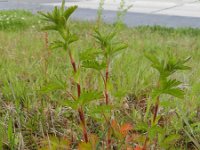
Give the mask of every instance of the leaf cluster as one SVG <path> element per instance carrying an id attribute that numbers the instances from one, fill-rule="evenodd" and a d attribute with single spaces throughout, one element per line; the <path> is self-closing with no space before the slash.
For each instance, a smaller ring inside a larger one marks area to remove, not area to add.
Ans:
<path id="1" fill-rule="evenodd" d="M 153 54 L 146 54 L 146 56 L 152 63 L 152 67 L 156 69 L 159 73 L 159 81 L 157 87 L 153 92 L 153 97 L 156 97 L 161 95 L 162 94 L 167 94 L 175 97 L 182 98 L 183 98 L 184 94 L 184 92 L 180 87 L 180 86 L 182 83 L 183 82 L 176 80 L 178 79 L 170 79 L 169 77 L 178 71 L 183 70 L 187 70 L 191 68 L 184 64 L 190 60 L 190 57 L 189 57 L 185 59 L 180 59 L 170 55 L 168 55 L 168 57 L 164 59 L 161 59 L 156 56 Z"/>
<path id="2" fill-rule="evenodd" d="M 121 51 L 127 48 L 128 46 L 127 44 L 119 42 L 115 40 L 115 37 L 117 33 L 117 31 L 114 31 L 116 30 L 107 33 L 101 32 L 97 29 L 95 29 L 95 34 L 93 35 L 97 42 L 100 44 L 101 48 L 103 51 L 104 56 L 109 59 L 113 58 L 115 56 Z"/>
<path id="3" fill-rule="evenodd" d="M 47 22 L 47 25 L 43 27 L 43 31 L 44 30 L 50 31 L 49 30 L 57 31 L 62 38 L 62 40 L 57 40 L 50 44 L 52 49 L 61 48 L 67 49 L 69 45 L 70 44 L 78 40 L 78 37 L 70 31 L 70 26 L 69 28 L 68 22 L 69 18 L 72 14 L 77 8 L 77 6 L 72 6 L 67 9 L 65 9 L 65 1 L 63 0 L 62 5 L 60 8 L 56 7 L 54 9 L 52 12 L 53 13 L 47 12 L 48 13 L 39 12 L 39 13 L 43 18 L 43 20 Z"/>
<path id="4" fill-rule="evenodd" d="M 127 44 L 120 42 L 116 41 L 115 37 L 117 33 L 116 31 L 106 32 L 100 32 L 99 29 L 95 29 L 95 33 L 93 36 L 98 44 L 99 44 L 99 48 L 93 49 L 89 49 L 82 53 L 80 58 L 82 62 L 82 67 L 86 68 L 90 68 L 99 71 L 105 69 L 108 64 L 108 62 L 111 62 L 115 56 L 128 47 Z"/>
<path id="5" fill-rule="evenodd" d="M 82 93 L 78 99 L 74 101 L 72 100 L 66 100 L 64 103 L 64 105 L 70 107 L 75 110 L 76 110 L 80 107 L 84 106 L 92 102 L 93 101 L 98 100 L 102 98 L 103 98 L 103 96 L 102 92 L 93 91 L 85 92 L 87 91 L 83 92 Z"/>

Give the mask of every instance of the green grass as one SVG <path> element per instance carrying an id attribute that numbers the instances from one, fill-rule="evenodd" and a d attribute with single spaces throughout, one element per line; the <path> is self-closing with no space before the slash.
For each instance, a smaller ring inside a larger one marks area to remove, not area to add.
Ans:
<path id="1" fill-rule="evenodd" d="M 37 23 L 38 19 L 36 16 L 35 16 L 30 12 L 22 10 L 13 10 L 9 11 L 0 11 L 0 30 L 5 30 L 9 31 L 10 29 L 10 31 L 17 30 L 23 30 L 31 26 L 34 27 L 38 22 Z"/>
<path id="2" fill-rule="evenodd" d="M 21 149 L 38 149 L 39 145 L 47 141 L 47 137 L 55 135 L 59 137 L 65 137 L 70 138 L 72 129 L 78 132 L 74 133 L 74 137 L 77 141 L 81 139 L 81 132 L 78 126 L 75 125 L 76 120 L 71 119 L 74 114 L 73 110 L 63 106 L 60 102 L 68 98 L 63 90 L 53 91 L 49 93 L 41 92 L 41 88 L 50 83 L 64 82 L 68 85 L 72 84 L 68 78 L 71 76 L 70 71 L 71 67 L 66 55 L 65 51 L 59 50 L 48 51 L 45 46 L 45 34 L 38 29 L 39 18 L 28 12 L 22 11 L 1 11 L 0 14 L 0 127 L 0 144 L 3 140 L 4 149 L 8 149 L 14 147 Z M 200 139 L 200 117 L 197 110 L 200 106 L 200 79 L 200 67 L 199 63 L 200 57 L 200 29 L 193 29 L 187 28 L 179 29 L 157 27 L 145 27 L 129 28 L 125 27 L 121 28 L 118 37 L 122 41 L 128 44 L 129 47 L 126 52 L 119 56 L 112 65 L 112 74 L 111 78 L 113 85 L 111 89 L 113 95 L 121 93 L 125 93 L 126 97 L 113 99 L 113 102 L 120 111 L 116 118 L 123 122 L 131 122 L 136 130 L 135 136 L 140 133 L 144 115 L 141 110 L 140 104 L 142 100 L 148 101 L 148 97 L 158 78 L 158 73 L 150 67 L 150 62 L 144 57 L 144 52 L 155 52 L 159 55 L 164 58 L 169 52 L 178 57 L 182 58 L 192 56 L 188 64 L 192 69 L 179 74 L 173 75 L 183 81 L 186 94 L 185 98 L 180 100 L 171 98 L 170 103 L 164 100 L 161 104 L 162 108 L 160 115 L 165 116 L 167 126 L 165 129 L 166 136 L 174 133 L 178 133 L 182 136 L 176 143 L 172 145 L 171 149 L 194 149 L 193 142 L 189 136 L 184 131 L 184 129 L 197 139 Z M 96 23 L 71 21 L 76 33 L 81 37 L 79 41 L 71 48 L 80 52 L 95 45 L 95 39 L 91 36 Z M 83 70 L 84 74 L 81 74 L 81 84 L 88 89 L 103 89 L 103 84 L 99 81 L 100 76 L 94 73 L 90 70 Z M 56 34 L 49 32 L 50 42 L 57 38 Z M 113 25 L 104 25 L 105 30 L 111 30 Z M 178 112 L 181 117 L 177 117 L 175 111 Z M 6 17 L 11 18 L 7 24 Z M 128 105 L 129 109 L 125 108 L 124 105 Z M 13 132 L 8 133 L 9 130 L 13 130 Z M 13 123 L 13 128 L 9 125 Z M 94 130 L 91 126 L 90 131 Z"/>

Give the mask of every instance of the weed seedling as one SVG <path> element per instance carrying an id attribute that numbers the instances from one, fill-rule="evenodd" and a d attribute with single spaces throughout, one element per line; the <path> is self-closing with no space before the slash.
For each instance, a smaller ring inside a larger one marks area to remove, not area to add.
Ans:
<path id="1" fill-rule="evenodd" d="M 104 85 L 104 89 L 105 103 L 106 105 L 110 105 L 109 90 L 108 88 L 110 83 L 109 79 L 110 73 L 110 67 L 115 57 L 120 52 L 127 48 L 127 44 L 122 43 L 115 40 L 115 37 L 117 33 L 116 31 L 109 32 L 107 33 L 99 31 L 99 29 L 95 29 L 95 32 L 94 37 L 99 45 L 99 50 L 96 50 L 92 52 L 85 54 L 82 60 L 82 66 L 86 68 L 91 68 L 98 71 L 100 74 L 102 78 Z M 111 130 L 109 127 L 108 129 L 107 144 L 107 148 L 110 149 L 111 147 Z M 108 126 L 110 126 L 110 121 L 106 123 L 108 123 Z"/>
<path id="2" fill-rule="evenodd" d="M 68 20 L 71 15 L 77 8 L 77 6 L 73 6 L 68 8 L 69 9 L 65 9 L 65 1 L 63 0 L 61 8 L 55 7 L 52 13 L 47 13 L 47 14 L 40 12 L 40 14 L 44 17 L 44 21 L 45 20 L 51 24 L 43 28 L 45 30 L 53 30 L 58 32 L 61 38 L 61 40 L 57 40 L 55 41 L 51 44 L 51 48 L 61 48 L 67 52 L 73 69 L 74 74 L 76 74 L 78 72 L 77 65 L 72 55 L 72 50 L 69 45 L 78 40 L 78 37 L 74 34 L 72 32 L 70 26 L 69 28 Z M 88 135 L 86 127 L 85 115 L 83 109 L 81 105 L 78 109 L 78 112 L 82 127 L 83 137 L 84 135 L 84 140 L 87 144 L 88 140 Z M 74 96 L 71 97 L 75 100 L 77 100 L 81 95 L 81 87 L 80 83 L 77 82 L 76 84 L 77 88 L 77 98 Z"/>
<path id="3" fill-rule="evenodd" d="M 159 77 L 154 90 L 153 91 L 152 96 L 154 104 L 153 106 L 154 110 L 153 111 L 153 117 L 151 123 L 151 128 L 154 128 L 155 132 L 157 130 L 156 126 L 158 125 L 160 117 L 158 115 L 160 104 L 161 99 L 160 99 L 162 95 L 167 95 L 178 98 L 183 99 L 184 97 L 184 91 L 182 90 L 180 84 L 181 86 L 182 82 L 176 79 L 169 78 L 172 76 L 172 75 L 181 70 L 187 70 L 191 68 L 185 65 L 185 63 L 189 61 L 190 58 L 182 59 L 176 58 L 176 57 L 169 54 L 168 53 L 168 57 L 164 59 L 161 59 L 153 54 L 147 54 L 146 57 L 151 61 L 152 65 L 152 67 L 156 69 L 159 73 Z M 157 140 L 155 140 L 155 147 L 156 149 L 157 141 Z"/>

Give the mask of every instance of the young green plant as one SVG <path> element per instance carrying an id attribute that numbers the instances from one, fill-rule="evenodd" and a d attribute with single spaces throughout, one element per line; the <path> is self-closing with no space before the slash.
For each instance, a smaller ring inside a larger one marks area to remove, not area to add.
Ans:
<path id="1" fill-rule="evenodd" d="M 88 53 L 83 55 L 84 56 L 82 60 L 82 67 L 95 69 L 96 70 L 99 72 L 102 78 L 104 85 L 104 89 L 105 103 L 106 105 L 110 105 L 109 91 L 108 86 L 109 88 L 109 80 L 111 65 L 114 60 L 115 56 L 127 48 L 127 44 L 119 42 L 115 40 L 115 37 L 117 33 L 115 30 L 107 33 L 106 32 L 102 32 L 98 29 L 95 29 L 95 32 L 94 37 L 99 45 L 99 49 Z M 111 130 L 110 128 L 108 129 L 107 144 L 107 148 L 110 149 L 111 145 Z M 108 122 L 109 127 L 110 125 L 110 122 Z"/>
<path id="2" fill-rule="evenodd" d="M 65 9 L 65 1 L 63 0 L 61 8 L 55 7 L 52 13 L 45 13 L 47 14 L 40 12 L 40 14 L 45 18 L 43 19 L 49 23 L 49 24 L 42 29 L 45 30 L 53 30 L 58 32 L 61 38 L 61 40 L 57 40 L 52 43 L 51 46 L 52 49 L 59 48 L 61 48 L 67 52 L 73 69 L 74 74 L 76 74 L 78 72 L 77 65 L 72 55 L 72 50 L 70 47 L 70 45 L 74 42 L 78 40 L 78 37 L 74 34 L 73 34 L 71 30 L 72 30 L 69 26 L 68 22 L 69 18 L 73 12 L 77 9 L 77 6 L 73 6 L 68 8 L 69 9 Z M 85 115 L 83 110 L 82 106 L 80 106 L 76 109 L 78 109 L 79 118 L 81 122 L 84 140 L 87 144 L 88 140 L 88 135 L 86 127 Z M 81 95 L 81 86 L 79 82 L 76 83 L 77 89 L 77 96 L 78 98 L 75 97 L 70 94 L 72 97 L 72 99 L 77 100 Z"/>
<path id="3" fill-rule="evenodd" d="M 154 90 L 153 89 L 152 97 L 154 101 L 154 107 L 153 105 L 154 110 L 153 111 L 153 115 L 151 127 L 157 130 L 156 127 L 158 125 L 160 117 L 158 117 L 158 115 L 160 104 L 161 99 L 159 98 L 163 95 L 170 95 L 170 96 L 182 99 L 184 98 L 184 92 L 181 88 L 181 86 L 182 82 L 176 79 L 169 78 L 178 71 L 187 70 L 191 68 L 185 65 L 190 59 L 190 57 L 183 59 L 176 58 L 176 57 L 170 54 L 167 55 L 168 57 L 164 59 L 160 59 L 159 57 L 154 54 L 146 54 L 146 57 L 150 60 L 152 64 L 151 66 L 157 70 L 159 74 L 159 77 Z M 155 142 L 155 146 L 157 141 L 157 139 Z"/>

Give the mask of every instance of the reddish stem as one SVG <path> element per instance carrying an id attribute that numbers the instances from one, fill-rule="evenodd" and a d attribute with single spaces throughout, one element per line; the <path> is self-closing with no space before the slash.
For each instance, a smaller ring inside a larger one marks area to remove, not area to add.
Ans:
<path id="1" fill-rule="evenodd" d="M 160 101 L 160 97 L 158 96 L 157 95 L 156 102 L 154 111 L 153 122 L 154 124 L 155 122 L 157 117 L 159 106 Z M 157 85 L 158 89 L 160 86 L 160 82 L 158 82 Z"/>
<path id="2" fill-rule="evenodd" d="M 158 112 L 160 100 L 159 101 L 159 97 L 158 95 L 156 102 L 154 111 L 153 122 L 154 124 L 156 121 L 156 120 Z"/>
<path id="3" fill-rule="evenodd" d="M 49 45 L 48 36 L 48 32 L 45 32 L 45 46 L 47 50 L 48 48 L 48 43 Z"/>
<path id="4" fill-rule="evenodd" d="M 105 95 L 106 105 L 110 104 L 109 103 L 109 98 L 107 86 L 109 77 L 109 62 L 108 60 L 106 70 L 105 83 Z"/>
<path id="5" fill-rule="evenodd" d="M 73 58 L 70 50 L 69 51 L 69 55 L 72 66 L 75 73 L 77 72 L 76 64 Z M 77 83 L 77 89 L 78 97 L 80 97 L 81 91 L 81 87 L 79 83 Z"/>
<path id="6" fill-rule="evenodd" d="M 155 125 L 158 113 L 160 101 L 160 97 L 158 96 L 157 96 L 154 110 L 153 123 Z M 157 140 L 158 137 L 156 135 L 155 143 L 155 147 L 154 148 L 156 149 L 157 142 L 158 138 Z M 160 83 L 160 82 L 158 82 L 157 86 L 159 89 Z"/>
<path id="7" fill-rule="evenodd" d="M 81 123 L 82 123 L 83 129 L 83 134 L 86 144 L 88 141 L 88 136 L 86 126 L 84 113 L 82 108 L 80 107 L 78 110 Z"/>
<path id="8" fill-rule="evenodd" d="M 105 97 L 106 105 L 109 105 L 109 97 L 107 83 L 108 85 L 109 75 L 109 64 L 110 64 L 108 60 L 107 63 L 106 70 L 105 81 L 104 79 L 105 85 L 105 93 L 104 91 Z M 110 150 L 111 148 L 111 129 L 109 126 L 108 130 L 107 139 L 107 149 Z M 110 123 L 108 120 L 108 124 L 110 127 Z"/>
<path id="9" fill-rule="evenodd" d="M 82 107 L 78 108 L 79 117 L 80 121 L 81 121 L 83 134 L 85 142 L 88 143 L 88 135 L 86 127 L 85 116 L 82 108 L 80 108 Z M 73 58 L 70 50 L 68 50 L 71 64 L 73 68 L 75 74 L 77 71 L 76 64 Z M 79 98 L 81 94 L 81 87 L 79 83 L 77 83 L 77 92 Z"/>
<path id="10" fill-rule="evenodd" d="M 111 150 L 111 128 L 108 129 L 107 140 L 107 149 L 110 150 Z"/>
<path id="11" fill-rule="evenodd" d="M 144 145 L 142 149 L 142 150 L 146 150 L 147 148 L 148 137 L 146 137 Z"/>

